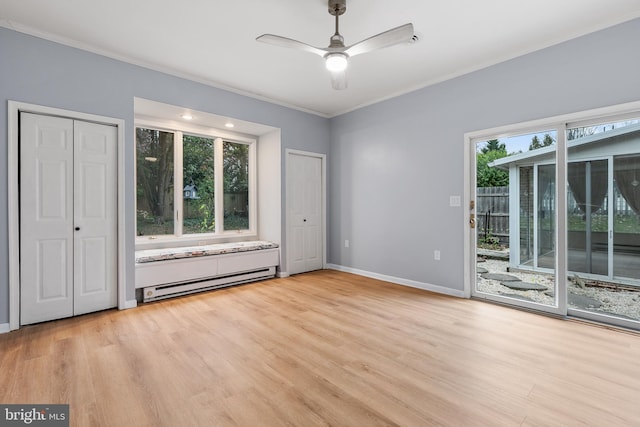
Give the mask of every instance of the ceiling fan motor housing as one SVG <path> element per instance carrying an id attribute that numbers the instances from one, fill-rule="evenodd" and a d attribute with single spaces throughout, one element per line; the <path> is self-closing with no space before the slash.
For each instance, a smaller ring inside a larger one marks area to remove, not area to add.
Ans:
<path id="1" fill-rule="evenodd" d="M 344 43 L 344 39 L 342 35 L 338 34 L 334 34 L 330 39 L 330 42 L 329 49 L 334 48 L 343 48 L 345 47 Z"/>
<path id="2" fill-rule="evenodd" d="M 346 11 L 346 0 L 328 0 L 328 10 L 330 14 L 334 16 L 338 16 L 344 14 Z"/>

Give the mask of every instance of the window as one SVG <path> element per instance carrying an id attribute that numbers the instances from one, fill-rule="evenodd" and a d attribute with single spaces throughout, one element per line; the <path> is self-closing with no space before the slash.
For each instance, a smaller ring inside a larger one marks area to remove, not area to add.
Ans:
<path id="1" fill-rule="evenodd" d="M 136 128 L 137 164 L 137 235 L 165 235 L 174 233 L 173 222 L 173 200 L 171 196 L 173 191 L 174 161 L 174 134 L 169 132 L 142 128 Z"/>
<path id="2" fill-rule="evenodd" d="M 255 140 L 221 131 L 208 131 L 194 127 L 169 129 L 157 123 L 138 122 L 136 129 L 136 227 L 137 245 L 179 242 L 189 244 L 238 235 L 255 234 Z"/>
<path id="3" fill-rule="evenodd" d="M 246 144 L 242 144 L 224 141 L 223 146 L 224 190 L 224 216 L 226 229 L 242 230 L 248 228 L 248 207 L 249 203 L 248 178 L 249 174 L 248 147 Z"/>

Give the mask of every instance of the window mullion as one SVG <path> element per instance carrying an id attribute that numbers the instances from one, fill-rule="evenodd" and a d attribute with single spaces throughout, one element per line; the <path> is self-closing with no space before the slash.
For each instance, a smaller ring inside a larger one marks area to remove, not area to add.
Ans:
<path id="1" fill-rule="evenodd" d="M 533 231 L 534 229 L 533 236 L 534 236 L 533 243 L 533 265 L 534 269 L 538 269 L 538 238 L 539 234 L 538 211 L 538 199 L 539 191 L 538 184 L 539 165 L 534 164 L 533 175 Z"/>
<path id="2" fill-rule="evenodd" d="M 249 230 L 256 233 L 257 227 L 257 173 L 255 173 L 257 166 L 256 143 L 249 144 L 249 189 L 248 187 L 249 195 Z"/>
<path id="3" fill-rule="evenodd" d="M 174 190 L 173 194 L 174 208 L 174 232 L 177 237 L 183 236 L 183 156 L 183 133 L 177 130 L 174 134 Z"/>
<path id="4" fill-rule="evenodd" d="M 563 126 L 557 126 L 556 131 L 557 136 L 556 155 L 556 208 L 555 212 L 556 218 L 556 246 L 556 288 L 557 292 L 556 301 L 561 315 L 567 315 L 567 277 L 568 271 L 567 248 L 567 226 L 568 222 L 567 215 L 567 204 L 568 158 L 567 141 L 566 137 L 568 128 L 566 124 Z"/>
<path id="5" fill-rule="evenodd" d="M 214 185 L 215 189 L 214 193 L 215 217 L 215 233 L 218 234 L 224 232 L 224 174 L 223 167 L 224 169 L 223 156 L 223 142 L 222 138 L 216 138 L 214 141 Z"/>

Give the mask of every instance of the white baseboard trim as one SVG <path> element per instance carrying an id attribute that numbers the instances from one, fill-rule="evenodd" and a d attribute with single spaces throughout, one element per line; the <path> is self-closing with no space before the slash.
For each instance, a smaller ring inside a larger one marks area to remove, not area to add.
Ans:
<path id="1" fill-rule="evenodd" d="M 134 298 L 134 300 L 131 300 L 125 301 L 125 305 L 123 309 L 127 309 L 136 308 L 137 306 L 137 302 Z M 2 323 L 4 324 L 0 324 L 0 334 L 6 333 L 10 332 L 10 324 L 8 323 Z"/>
<path id="2" fill-rule="evenodd" d="M 137 300 L 133 299 L 135 300 L 127 300 L 125 301 L 125 305 L 123 309 L 127 309 L 136 308 L 137 306 Z"/>
<path id="3" fill-rule="evenodd" d="M 429 291 L 436 293 L 443 294 L 456 297 L 465 298 L 465 294 L 463 290 L 456 290 L 437 285 L 400 278 L 366 271 L 334 264 L 327 264 L 327 268 L 330 269 L 351 273 L 384 281 Z"/>

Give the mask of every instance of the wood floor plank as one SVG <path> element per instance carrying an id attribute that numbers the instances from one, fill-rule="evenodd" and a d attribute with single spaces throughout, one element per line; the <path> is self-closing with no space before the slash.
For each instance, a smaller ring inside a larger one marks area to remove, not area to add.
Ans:
<path id="1" fill-rule="evenodd" d="M 337 271 L 320 271 L 147 304 L 132 310 L 103 312 L 25 327 L 0 336 L 0 403 L 70 403 L 71 425 L 80 426 L 349 426 L 610 426 L 640 426 L 640 334 L 547 317 L 491 304 L 445 296 Z"/>

